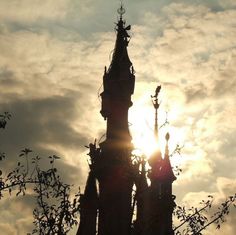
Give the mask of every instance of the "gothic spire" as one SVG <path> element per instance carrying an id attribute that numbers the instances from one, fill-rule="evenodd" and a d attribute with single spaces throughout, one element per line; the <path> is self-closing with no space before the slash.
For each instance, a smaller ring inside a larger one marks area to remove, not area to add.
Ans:
<path id="1" fill-rule="evenodd" d="M 111 63 L 107 73 L 114 79 L 118 79 L 118 80 L 126 78 L 130 76 L 130 74 L 133 74 L 134 72 L 131 61 L 130 61 L 127 50 L 128 44 L 129 44 L 130 36 L 127 32 L 131 29 L 131 25 L 126 26 L 126 22 L 123 20 L 123 16 L 125 12 L 125 9 L 122 3 L 120 7 L 117 11 L 119 15 L 120 16 L 115 29 L 117 33 L 117 36 L 114 50 Z"/>
<path id="2" fill-rule="evenodd" d="M 173 182 L 173 181 L 177 179 L 176 178 L 173 172 L 170 161 L 169 156 L 169 148 L 168 144 L 169 144 L 170 135 L 168 132 L 165 137 L 166 141 L 166 144 L 164 157 L 161 170 L 161 176 L 164 181 L 168 181 Z"/>
<path id="3" fill-rule="evenodd" d="M 159 148 L 156 149 L 156 150 L 149 159 L 149 164 L 152 168 L 152 173 L 150 176 L 157 179 L 160 175 L 160 171 L 162 163 L 162 158 L 161 153 Z M 155 118 L 154 129 L 154 133 L 156 141 L 156 145 L 158 146 L 159 145 L 158 134 L 158 110 L 160 105 L 158 100 L 158 96 L 161 89 L 161 86 L 157 86 L 157 87 L 153 96 L 151 96 L 154 109 L 155 109 Z"/>
<path id="4" fill-rule="evenodd" d="M 123 15 L 125 11 L 123 5 L 118 9 L 119 17 L 116 27 L 116 41 L 111 63 L 108 69 L 106 69 L 103 78 L 103 91 L 101 94 L 102 102 L 101 113 L 107 124 L 106 136 L 104 141 L 99 144 L 100 148 L 100 155 L 98 159 L 97 176 L 99 187 L 99 206 L 98 229 L 98 235 L 128 235 L 130 230 L 132 191 L 134 181 L 132 164 L 131 159 L 131 153 L 133 146 L 131 141 L 132 139 L 129 130 L 128 115 L 129 109 L 132 105 L 131 97 L 134 91 L 135 76 L 132 68 L 132 64 L 128 56 L 127 48 L 130 37 L 127 31 L 131 29 L 130 25 L 126 27 Z"/>
<path id="5" fill-rule="evenodd" d="M 122 139 L 126 142 L 131 141 L 131 137 L 129 132 L 128 123 L 128 110 L 132 105 L 131 97 L 134 91 L 135 80 L 134 71 L 132 64 L 129 58 L 127 49 L 130 37 L 127 31 L 131 29 L 131 26 L 126 26 L 123 17 L 125 10 L 122 4 L 118 11 L 120 17 L 116 25 L 116 33 L 117 31 L 115 46 L 110 66 L 105 72 L 103 78 L 103 86 L 104 90 L 101 94 L 102 100 L 102 106 L 101 113 L 105 120 L 107 118 L 107 139 Z"/>

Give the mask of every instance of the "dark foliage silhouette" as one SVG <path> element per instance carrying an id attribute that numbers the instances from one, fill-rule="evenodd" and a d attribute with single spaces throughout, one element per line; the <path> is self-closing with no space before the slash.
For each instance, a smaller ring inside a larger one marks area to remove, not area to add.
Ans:
<path id="1" fill-rule="evenodd" d="M 8 112 L 4 112 L 3 114 L 0 114 L 0 128 L 3 128 L 3 130 L 6 126 L 8 120 L 10 120 L 11 116 L 12 115 Z"/>
<path id="2" fill-rule="evenodd" d="M 15 169 L 7 173 L 0 169 L 0 199 L 4 196 L 12 195 L 13 193 L 17 196 L 24 196 L 28 188 L 34 191 L 33 196 L 36 202 L 36 206 L 33 212 L 34 222 L 34 228 L 31 234 L 52 235 L 56 234 L 61 235 L 67 234 L 72 227 L 77 224 L 77 216 L 79 212 L 79 198 L 80 194 L 71 195 L 71 185 L 63 183 L 54 162 L 61 158 L 55 155 L 48 157 L 48 169 L 44 170 L 40 168 L 40 162 L 41 158 L 38 156 L 33 156 L 33 150 L 26 148 L 20 151 L 18 158 L 19 160 L 16 165 Z M 1 128 L 5 129 L 7 122 L 11 116 L 7 111 L 2 115 L 0 115 Z M 2 151 L 0 154 L 0 161 L 6 160 L 6 155 Z"/>
<path id="3" fill-rule="evenodd" d="M 33 211 L 34 223 L 35 227 L 32 232 L 32 234 L 38 234 L 42 235 L 46 234 L 50 235 L 55 234 L 65 235 L 73 226 L 77 224 L 77 217 L 79 210 L 79 193 L 71 197 L 71 185 L 63 183 L 54 165 L 55 161 L 60 158 L 57 155 L 49 156 L 49 161 L 50 167 L 46 170 L 42 170 L 40 167 L 40 157 L 38 156 L 32 157 L 32 150 L 27 148 L 22 150 L 19 156 L 21 159 L 14 170 L 7 174 L 6 178 L 0 177 L 0 193 L 1 199 L 6 191 L 10 194 L 15 193 L 16 196 L 25 195 L 28 188 L 32 189 L 34 193 L 34 197 L 36 200 L 36 207 Z"/>
<path id="4" fill-rule="evenodd" d="M 220 204 L 217 209 L 214 207 L 213 200 L 213 195 L 208 195 L 208 200 L 203 200 L 200 202 L 201 206 L 200 208 L 193 207 L 189 208 L 185 208 L 184 206 L 178 206 L 174 212 L 174 214 L 180 222 L 180 224 L 174 228 L 175 234 L 178 235 L 202 235 L 204 231 L 208 227 L 213 224 L 215 225 L 216 229 L 220 229 L 222 223 L 226 222 L 226 217 L 229 213 L 232 208 L 236 208 L 236 193 L 234 195 L 227 197 L 225 201 Z"/>

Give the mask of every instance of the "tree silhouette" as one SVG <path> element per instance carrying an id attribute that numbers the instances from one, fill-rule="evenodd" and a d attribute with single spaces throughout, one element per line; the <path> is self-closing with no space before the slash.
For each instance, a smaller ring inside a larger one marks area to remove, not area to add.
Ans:
<path id="1" fill-rule="evenodd" d="M 55 162 L 61 158 L 55 155 L 48 157 L 50 167 L 43 171 L 40 166 L 40 162 L 41 158 L 37 155 L 33 157 L 33 150 L 26 148 L 21 150 L 19 156 L 19 160 L 15 168 L 11 171 L 7 173 L 5 178 L 2 170 L 0 170 L 0 200 L 3 196 L 10 195 L 14 192 L 16 196 L 25 195 L 28 188 L 33 190 L 36 201 L 36 206 L 33 211 L 34 227 L 32 234 L 49 235 L 56 235 L 54 234 L 62 235 L 67 234 L 72 227 L 77 224 L 77 216 L 79 212 L 79 200 L 80 192 L 72 196 L 71 193 L 71 185 L 63 183 L 63 182 L 55 166 Z M 5 128 L 7 121 L 11 118 L 10 114 L 7 112 L 0 116 L 2 119 L 2 124 L 0 128 Z M 6 157 L 5 153 L 0 153 L 0 161 L 6 160 Z"/>
<path id="2" fill-rule="evenodd" d="M 70 190 L 71 190 L 71 185 L 63 183 L 53 163 L 60 157 L 54 155 L 49 157 L 50 168 L 46 170 L 42 170 L 40 167 L 40 156 L 31 157 L 33 151 L 27 148 L 22 150 L 19 156 L 23 160 L 18 162 L 16 168 L 8 174 L 6 178 L 0 177 L 0 197 L 4 197 L 4 192 L 8 191 L 9 195 L 15 192 L 16 196 L 25 195 L 28 188 L 33 189 L 35 200 L 36 198 L 36 206 L 33 211 L 34 223 L 35 228 L 33 229 L 32 234 L 49 235 L 57 234 L 64 235 L 77 223 L 77 216 L 79 212 L 79 199 L 80 193 L 76 194 L 72 197 Z"/>
<path id="3" fill-rule="evenodd" d="M 208 200 L 202 200 L 201 205 L 203 206 L 199 208 L 192 207 L 188 209 L 184 207 L 178 206 L 174 212 L 174 214 L 178 219 L 178 220 L 182 222 L 177 226 L 174 229 L 176 235 L 182 234 L 191 235 L 201 235 L 206 228 L 215 223 L 216 229 L 220 229 L 221 228 L 221 224 L 225 222 L 226 220 L 226 216 L 229 214 L 231 207 L 236 207 L 235 200 L 236 202 L 236 194 L 230 196 L 223 202 L 220 205 L 215 211 L 212 216 L 208 217 L 207 216 L 211 211 L 213 207 L 213 197 L 212 195 L 208 195 Z"/>

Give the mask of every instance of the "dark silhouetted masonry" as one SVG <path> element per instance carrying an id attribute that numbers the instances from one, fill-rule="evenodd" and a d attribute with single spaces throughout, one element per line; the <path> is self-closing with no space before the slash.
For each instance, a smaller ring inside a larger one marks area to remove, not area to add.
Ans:
<path id="1" fill-rule="evenodd" d="M 132 104 L 131 97 L 134 91 L 135 80 L 134 69 L 128 55 L 127 49 L 130 39 L 128 32 L 132 26 L 126 26 L 123 16 L 125 11 L 122 5 L 118 12 L 120 15 L 116 28 L 117 34 L 115 46 L 111 63 L 108 69 L 105 67 L 103 79 L 103 91 L 101 94 L 102 101 L 101 114 L 107 123 L 106 139 L 97 146 L 96 142 L 89 145 L 90 169 L 84 193 L 81 195 L 80 212 L 81 214 L 79 227 L 77 235 L 173 235 L 172 224 L 172 215 L 175 205 L 172 193 L 172 183 L 176 179 L 173 173 L 169 158 L 168 142 L 170 137 L 168 132 L 166 136 L 166 149 L 163 159 L 160 151 L 155 152 L 148 161 L 145 158 L 132 156 L 133 145 L 128 125 L 128 111 Z M 157 121 L 159 104 L 158 103 L 158 94 L 162 88 L 159 85 L 156 90 L 156 94 L 152 97 L 155 110 L 155 135 L 158 141 L 158 126 Z M 146 179 L 150 178 L 150 186 Z M 149 171 L 146 170 L 149 164 Z"/>

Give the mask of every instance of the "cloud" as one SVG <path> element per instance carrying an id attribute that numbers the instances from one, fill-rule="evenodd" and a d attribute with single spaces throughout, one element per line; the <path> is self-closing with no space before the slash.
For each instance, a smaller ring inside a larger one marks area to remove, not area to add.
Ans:
<path id="1" fill-rule="evenodd" d="M 86 140 L 82 133 L 76 133 L 70 125 L 75 118 L 75 100 L 67 97 L 54 96 L 56 97 L 52 97 L 40 100 L 28 100 L 30 101 L 15 100 L 15 102 L 10 104 L 7 108 L 3 106 L 2 109 L 8 109 L 12 113 L 13 117 L 13 121 L 9 124 L 8 128 L 4 134 L 5 139 L 1 144 L 19 147 L 26 143 L 30 146 L 35 146 L 35 147 L 48 143 L 60 144 L 66 146 L 73 147 L 77 146 L 77 143 L 80 143 Z M 11 142 L 7 141 L 11 138 Z"/>
<path id="2" fill-rule="evenodd" d="M 227 197 L 229 195 L 234 195 L 236 187 L 236 181 L 235 179 L 231 179 L 223 177 L 219 177 L 218 179 L 217 177 L 217 186 L 219 191 L 223 197 L 225 196 Z"/>
<path id="3" fill-rule="evenodd" d="M 15 0 L 8 2 L 10 1 L 3 0 L 1 3 L 2 9 L 1 7 L 0 16 L 1 21 L 12 21 L 20 23 L 21 22 L 27 23 L 47 19 L 54 19 L 63 18 L 65 15 L 67 7 L 67 1 L 63 0 L 58 0 L 56 5 L 54 0 L 50 0 L 42 2 L 37 0 L 33 2 L 32 2 L 28 0 L 19 1 Z M 6 12 L 5 9 L 9 9 Z"/>
<path id="4" fill-rule="evenodd" d="M 199 84 L 195 84 L 194 87 L 190 88 L 190 87 L 187 88 L 185 93 L 186 93 L 187 102 L 194 102 L 192 101 L 197 100 L 201 102 L 201 100 L 205 99 L 207 96 L 207 87 L 203 85 L 205 84 L 200 83 Z"/>
<path id="5" fill-rule="evenodd" d="M 35 207 L 35 200 L 33 196 L 31 195 L 27 195 L 25 196 L 20 196 L 16 197 L 6 198 L 1 199 L 1 210 L 0 214 L 1 218 L 1 226 L 3 230 L 1 230 L 1 233 L 5 234 L 9 234 L 10 231 L 12 235 L 25 234 L 32 231 L 32 224 L 33 220 L 32 215 L 33 208 Z M 14 221 L 14 223 L 11 222 Z"/>
<path id="6" fill-rule="evenodd" d="M 227 8 L 232 8 L 230 9 L 235 8 L 236 8 L 236 4 L 235 1 L 231 0 L 220 0 L 219 2 L 222 7 Z"/>
<path id="7" fill-rule="evenodd" d="M 12 225 L 7 223 L 0 223 L 0 228 L 1 232 L 5 234 L 6 235 L 12 235 L 16 233 L 14 232 L 16 232 L 14 228 L 12 228 Z"/>

